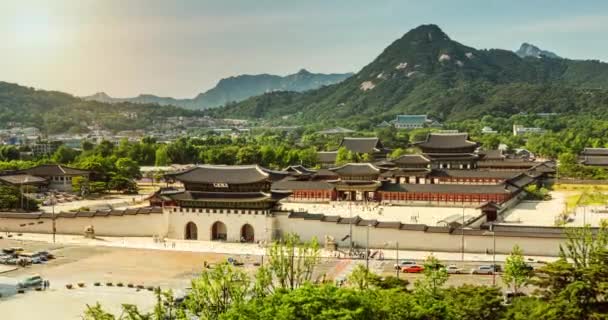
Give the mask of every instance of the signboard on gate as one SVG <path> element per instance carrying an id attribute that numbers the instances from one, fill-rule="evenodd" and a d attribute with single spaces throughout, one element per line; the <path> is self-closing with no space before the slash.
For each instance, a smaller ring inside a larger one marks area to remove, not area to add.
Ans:
<path id="1" fill-rule="evenodd" d="M 213 183 L 213 186 L 216 188 L 228 188 L 228 184 L 226 183 Z"/>

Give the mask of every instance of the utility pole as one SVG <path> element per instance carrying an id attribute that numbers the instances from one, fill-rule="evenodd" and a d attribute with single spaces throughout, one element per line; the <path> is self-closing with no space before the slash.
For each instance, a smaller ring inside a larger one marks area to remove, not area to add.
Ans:
<path id="1" fill-rule="evenodd" d="M 399 278 L 400 273 L 399 262 L 399 243 L 400 242 L 396 241 L 396 264 L 398 267 L 396 269 L 396 276 L 398 280 Z"/>
<path id="2" fill-rule="evenodd" d="M 349 200 L 349 206 L 348 204 L 349 210 L 349 252 L 349 256 L 353 257 L 352 256 L 353 252 L 353 241 L 352 236 L 353 238 L 352 219 L 352 205 Z"/>
<path id="3" fill-rule="evenodd" d="M 51 193 L 52 215 L 52 232 L 53 242 L 55 245 L 56 239 L 56 225 L 55 206 L 55 195 L 53 190 Z"/>
<path id="4" fill-rule="evenodd" d="M 490 228 L 492 232 L 493 240 L 493 260 L 492 285 L 494 286 L 496 283 L 496 236 L 493 223 L 492 225 L 491 223 Z"/>
<path id="5" fill-rule="evenodd" d="M 370 254 L 369 245 L 369 231 L 372 225 L 371 226 L 371 222 L 367 227 L 366 238 L 366 268 L 369 273 L 369 252 Z"/>
<path id="6" fill-rule="evenodd" d="M 462 212 L 462 216 L 461 235 L 461 259 L 463 263 L 464 261 L 465 241 L 464 234 L 465 216 L 465 211 L 464 204 L 463 202 Z"/>

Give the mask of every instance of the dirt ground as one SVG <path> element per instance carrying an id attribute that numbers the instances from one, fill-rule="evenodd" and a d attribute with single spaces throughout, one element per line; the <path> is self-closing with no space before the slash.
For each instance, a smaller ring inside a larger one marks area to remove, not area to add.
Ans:
<path id="1" fill-rule="evenodd" d="M 126 287 L 128 283 L 171 289 L 175 292 L 182 292 L 190 286 L 190 280 L 199 274 L 205 261 L 211 264 L 223 262 L 230 256 L 246 263 L 243 267 L 249 274 L 254 274 L 256 268 L 253 264 L 262 260 L 261 256 L 239 256 L 215 253 L 210 253 L 94 246 L 66 245 L 54 245 L 44 242 L 25 240 L 3 239 L 0 243 L 0 248 L 11 247 L 22 247 L 27 251 L 46 250 L 52 252 L 57 258 L 45 264 L 35 265 L 6 272 L 0 274 L 0 292 L 4 291 L 3 296 L 0 300 L 0 315 L 2 320 L 17 319 L 33 319 L 44 315 L 44 319 L 79 319 L 87 306 L 99 302 L 110 311 L 119 313 L 121 303 L 133 303 L 145 309 L 153 307 L 154 299 L 152 293 L 145 290 L 139 292 Z M 346 259 L 322 258 L 315 270 L 314 279 L 322 279 L 324 274 L 327 280 L 347 277 L 356 264 L 366 262 Z M 31 274 L 38 274 L 52 283 L 50 290 L 40 292 L 36 291 L 28 291 L 24 294 L 16 294 L 14 284 Z M 447 285 L 474 284 L 492 285 L 492 276 L 463 274 L 451 276 Z M 394 260 L 375 261 L 370 261 L 370 270 L 383 275 L 395 275 Z M 408 279 L 412 285 L 420 275 L 400 273 L 399 277 Z M 458 265 L 467 271 L 482 263 L 466 262 Z M 85 283 L 85 288 L 66 289 L 66 284 L 74 284 L 79 282 Z M 115 285 L 120 282 L 126 286 L 121 288 Z M 503 285 L 497 275 L 496 284 Z M 107 287 L 106 282 L 112 282 L 112 287 Z M 100 286 L 94 286 L 94 282 L 101 282 Z"/>

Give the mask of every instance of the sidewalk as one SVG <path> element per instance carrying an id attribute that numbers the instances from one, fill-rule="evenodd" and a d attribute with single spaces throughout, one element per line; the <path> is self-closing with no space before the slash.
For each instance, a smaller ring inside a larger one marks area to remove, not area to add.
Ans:
<path id="1" fill-rule="evenodd" d="M 151 237 L 99 237 L 96 239 L 87 239 L 82 236 L 74 235 L 56 235 L 56 243 L 87 246 L 103 246 L 142 249 L 197 252 L 231 254 L 238 255 L 256 255 L 260 256 L 265 254 L 265 249 L 257 244 L 208 241 L 175 240 L 167 239 L 165 243 L 155 243 Z M 443 261 L 493 262 L 493 255 L 480 253 L 465 253 L 463 256 L 461 252 L 441 252 L 400 250 L 398 255 L 400 260 L 408 259 L 419 260 L 423 260 L 431 254 Z M 37 241 L 52 243 L 52 235 L 48 234 L 37 234 L 25 233 L 21 236 L 11 238 L 14 240 Z M 557 257 L 539 256 L 524 256 L 535 261 L 542 261 L 549 262 L 557 260 Z M 396 250 L 387 249 L 383 250 L 384 260 L 394 260 L 397 255 Z M 504 262 L 507 256 L 503 254 L 497 254 L 495 258 L 496 262 Z M 334 252 L 322 250 L 321 255 L 328 258 L 334 257 Z"/>

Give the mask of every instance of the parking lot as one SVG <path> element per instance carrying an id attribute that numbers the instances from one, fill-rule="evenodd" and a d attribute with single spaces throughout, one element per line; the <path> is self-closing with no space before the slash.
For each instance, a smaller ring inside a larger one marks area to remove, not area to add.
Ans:
<path id="1" fill-rule="evenodd" d="M 190 280 L 200 272 L 204 262 L 212 264 L 226 261 L 229 256 L 245 263 L 243 267 L 248 273 L 253 274 L 257 268 L 253 264 L 261 261 L 262 257 L 257 255 L 242 255 L 170 250 L 159 250 L 71 244 L 51 244 L 47 242 L 4 238 L 0 243 L 0 248 L 21 247 L 26 251 L 32 252 L 43 250 L 51 252 L 56 258 L 44 263 L 20 267 L 0 273 L 0 292 L 4 293 L 0 301 L 0 315 L 10 315 L 6 319 L 32 319 L 44 315 L 44 319 L 79 319 L 86 306 L 100 302 L 106 309 L 119 313 L 121 303 L 132 303 L 146 309 L 153 305 L 154 298 L 151 292 L 145 289 L 138 291 L 134 288 L 127 288 L 128 284 L 159 287 L 180 292 L 189 287 Z M 345 279 L 356 264 L 366 262 L 362 260 L 339 259 L 324 257 L 316 268 L 316 273 L 314 277 L 318 279 L 325 275 L 325 280 Z M 486 263 L 444 261 L 445 265 L 454 263 L 467 274 L 451 275 L 447 285 L 476 284 L 484 284 L 491 285 L 493 277 L 489 275 L 472 275 L 467 273 L 473 268 Z M 39 275 L 44 279 L 50 281 L 50 289 L 41 291 L 29 290 L 22 294 L 16 294 L 16 283 L 33 274 Z M 370 260 L 370 268 L 373 272 L 384 275 L 395 275 L 394 260 Z M 400 278 L 408 279 L 412 285 L 421 274 L 399 273 Z M 500 277 L 496 276 L 496 284 L 502 285 Z M 67 289 L 66 284 L 72 284 L 74 288 Z M 78 283 L 84 284 L 83 288 L 78 287 Z M 117 287 L 120 282 L 124 287 Z M 111 287 L 106 283 L 112 283 Z"/>

